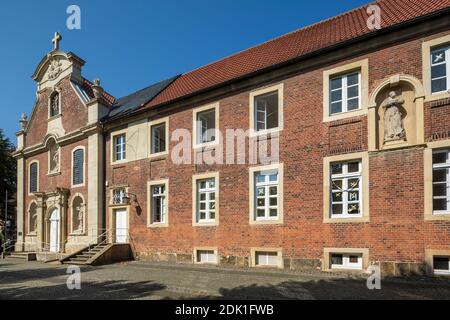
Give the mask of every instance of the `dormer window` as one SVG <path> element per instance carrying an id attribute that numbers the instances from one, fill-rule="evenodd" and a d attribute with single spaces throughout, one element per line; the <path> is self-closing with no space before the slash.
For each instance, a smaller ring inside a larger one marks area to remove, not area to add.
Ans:
<path id="1" fill-rule="evenodd" d="M 54 117 L 60 114 L 60 96 L 59 92 L 55 92 L 51 95 L 50 100 L 49 107 L 50 111 L 49 112 L 50 118 L 53 117 Z"/>

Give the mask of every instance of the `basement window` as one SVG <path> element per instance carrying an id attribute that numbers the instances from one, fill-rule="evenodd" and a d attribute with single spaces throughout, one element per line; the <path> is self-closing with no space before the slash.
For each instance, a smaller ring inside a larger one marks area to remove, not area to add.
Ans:
<path id="1" fill-rule="evenodd" d="M 448 256 L 437 256 L 433 257 L 433 264 L 434 274 L 437 275 L 450 275 L 450 257 Z"/>
<path id="2" fill-rule="evenodd" d="M 358 270 L 362 270 L 363 268 L 363 261 L 362 254 L 343 254 L 339 253 L 339 254 L 332 253 L 331 255 L 330 253 L 330 269 L 339 269 Z"/>
<path id="3" fill-rule="evenodd" d="M 213 250 L 197 250 L 196 255 L 196 263 L 203 264 L 216 264 L 217 262 L 217 255 L 215 251 Z"/>
<path id="4" fill-rule="evenodd" d="M 266 267 L 279 267 L 280 265 L 280 257 L 278 252 L 270 252 L 258 251 L 256 252 L 255 253 L 255 266 Z"/>

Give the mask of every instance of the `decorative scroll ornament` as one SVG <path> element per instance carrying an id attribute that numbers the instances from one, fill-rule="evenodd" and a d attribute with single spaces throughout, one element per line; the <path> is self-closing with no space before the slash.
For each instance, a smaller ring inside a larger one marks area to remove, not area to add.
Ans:
<path id="1" fill-rule="evenodd" d="M 62 70 L 62 63 L 59 59 L 55 59 L 51 61 L 48 73 L 48 77 L 50 80 L 54 80 L 55 79 L 61 74 Z"/>
<path id="2" fill-rule="evenodd" d="M 388 96 L 387 100 L 383 103 L 382 107 L 384 111 L 384 142 L 396 141 L 401 140 L 405 140 L 406 136 L 404 125 L 404 121 L 405 113 L 403 107 L 405 100 L 398 96 L 395 91 L 391 91 Z"/>

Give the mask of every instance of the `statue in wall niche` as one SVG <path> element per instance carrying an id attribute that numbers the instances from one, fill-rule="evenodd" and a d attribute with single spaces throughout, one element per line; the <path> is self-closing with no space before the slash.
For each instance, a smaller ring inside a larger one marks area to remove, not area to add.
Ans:
<path id="1" fill-rule="evenodd" d="M 51 162 L 51 173 L 55 173 L 58 172 L 59 168 L 59 149 L 56 145 L 53 150 L 53 154 Z"/>
<path id="2" fill-rule="evenodd" d="M 395 91 L 391 91 L 388 96 L 382 107 L 384 111 L 384 141 L 387 142 L 401 140 L 405 140 L 406 134 L 403 121 L 405 114 L 403 107 L 405 100 L 398 96 Z"/>
<path id="3" fill-rule="evenodd" d="M 81 204 L 76 208 L 77 213 L 76 220 L 77 220 L 77 224 L 75 230 L 73 231 L 78 232 L 82 232 L 83 230 L 84 209 L 84 205 L 82 204 Z"/>
<path id="4" fill-rule="evenodd" d="M 37 212 L 35 212 L 32 216 L 32 223 L 33 227 L 31 231 L 34 232 L 37 230 Z"/>

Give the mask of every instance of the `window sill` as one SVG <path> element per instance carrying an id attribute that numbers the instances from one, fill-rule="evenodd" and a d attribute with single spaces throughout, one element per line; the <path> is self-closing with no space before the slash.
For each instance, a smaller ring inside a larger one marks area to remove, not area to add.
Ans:
<path id="1" fill-rule="evenodd" d="M 450 221 L 450 213 L 443 213 L 439 214 L 433 213 L 427 213 L 429 214 L 425 214 L 425 221 Z"/>
<path id="2" fill-rule="evenodd" d="M 169 224 L 167 223 L 151 223 L 153 224 L 149 224 L 147 227 L 151 229 L 168 228 L 169 226 Z"/>
<path id="3" fill-rule="evenodd" d="M 250 225 L 283 225 L 284 223 L 285 222 L 281 219 L 283 218 L 278 218 L 280 219 L 268 220 L 257 220 L 253 219 L 250 221 Z"/>
<path id="4" fill-rule="evenodd" d="M 215 141 L 212 142 L 200 144 L 195 144 L 193 147 L 194 150 L 197 151 L 205 151 L 205 149 L 213 149 L 220 145 L 219 144 L 219 143 Z"/>
<path id="5" fill-rule="evenodd" d="M 61 172 L 55 172 L 53 173 L 47 173 L 47 176 L 50 177 L 58 176 L 62 174 Z"/>
<path id="6" fill-rule="evenodd" d="M 366 216 L 361 216 L 363 217 L 342 218 L 326 218 L 324 219 L 324 223 L 328 224 L 341 223 L 366 223 L 370 222 L 370 217 Z"/>
<path id="7" fill-rule="evenodd" d="M 84 232 L 80 233 L 73 233 L 73 232 L 68 235 L 71 237 L 83 237 L 88 235 Z"/>
<path id="8" fill-rule="evenodd" d="M 167 157 L 169 153 L 167 152 L 159 152 L 161 153 L 149 154 L 148 158 L 149 156 L 150 161 L 155 161 L 162 160 L 166 158 L 167 158 Z"/>
<path id="9" fill-rule="evenodd" d="M 122 204 L 109 204 L 109 207 L 112 208 L 127 208 L 131 205 L 130 204 L 124 203 Z"/>
<path id="10" fill-rule="evenodd" d="M 431 102 L 439 100 L 444 99 L 450 98 L 450 93 L 447 91 L 444 92 L 431 94 L 426 96 L 425 98 L 425 102 Z"/>
<path id="11" fill-rule="evenodd" d="M 352 111 L 338 114 L 334 115 L 326 115 L 323 120 L 324 123 L 336 121 L 346 119 L 362 116 L 367 116 L 368 112 L 367 109 L 360 109 L 358 110 Z"/>
<path id="12" fill-rule="evenodd" d="M 72 185 L 71 188 L 75 189 L 76 188 L 80 188 L 85 187 L 85 184 L 83 183 L 84 184 Z"/>
<path id="13" fill-rule="evenodd" d="M 111 166 L 119 165 L 124 164 L 128 163 L 127 162 L 126 158 L 125 160 L 122 160 L 111 162 Z"/>
<path id="14" fill-rule="evenodd" d="M 57 119 L 62 118 L 62 116 L 63 115 L 59 114 L 48 118 L 47 121 L 50 122 Z"/>
<path id="15" fill-rule="evenodd" d="M 216 227 L 220 224 L 216 221 L 214 222 L 194 222 L 193 225 L 195 227 Z"/>
<path id="16" fill-rule="evenodd" d="M 272 137 L 275 135 L 275 137 L 278 137 L 283 130 L 282 126 L 277 128 L 266 130 L 256 131 L 253 129 L 251 129 L 249 136 L 251 138 L 263 137 L 267 138 Z"/>

